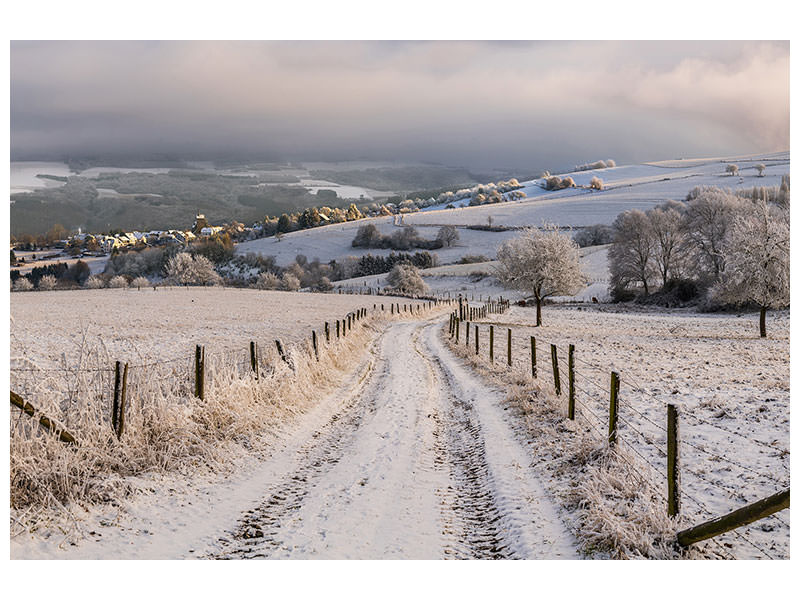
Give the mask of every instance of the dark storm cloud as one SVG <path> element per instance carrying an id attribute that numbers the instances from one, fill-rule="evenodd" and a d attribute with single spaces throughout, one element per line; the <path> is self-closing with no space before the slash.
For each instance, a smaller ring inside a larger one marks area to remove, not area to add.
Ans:
<path id="1" fill-rule="evenodd" d="M 363 157 L 427 160 L 476 166 L 548 166 L 574 160 L 613 157 L 619 160 L 640 160 L 696 154 L 788 149 L 789 97 L 789 43 L 731 42 L 208 42 L 18 42 L 11 46 L 11 120 L 12 156 L 60 153 L 133 152 L 263 152 L 278 156 L 342 158 Z"/>

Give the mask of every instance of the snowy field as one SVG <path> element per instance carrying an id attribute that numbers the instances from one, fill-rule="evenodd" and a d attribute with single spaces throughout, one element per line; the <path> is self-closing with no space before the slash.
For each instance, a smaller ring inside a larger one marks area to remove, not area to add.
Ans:
<path id="1" fill-rule="evenodd" d="M 352 295 L 299 293 L 245 289 L 160 287 L 155 290 L 113 289 L 11 293 L 11 336 L 10 353 L 13 383 L 13 368 L 56 368 L 66 365 L 73 369 L 83 349 L 101 350 L 109 359 L 135 363 L 174 359 L 183 355 L 192 356 L 196 344 L 206 345 L 208 352 L 241 351 L 245 357 L 251 340 L 270 346 L 274 339 L 281 339 L 285 345 L 292 345 L 308 338 L 313 328 L 320 334 L 325 321 L 334 321 L 361 307 L 372 308 L 374 303 L 391 299 Z M 406 299 L 396 299 L 402 303 L 414 303 Z"/>
<path id="2" fill-rule="evenodd" d="M 735 162 L 739 167 L 741 176 L 731 176 L 724 173 L 729 160 L 722 158 L 667 161 L 564 174 L 573 177 L 578 185 L 587 185 L 593 176 L 600 176 L 607 188 L 601 191 L 575 188 L 548 192 L 541 188 L 541 179 L 521 182 L 528 198 L 518 201 L 472 207 L 423 211 L 404 215 L 403 224 L 417 227 L 423 237 L 434 238 L 440 225 L 455 225 L 461 238 L 453 247 L 432 251 L 443 264 L 456 262 L 466 254 L 482 254 L 495 259 L 497 246 L 504 240 L 517 235 L 516 231 L 494 232 L 470 230 L 467 226 L 486 225 L 490 216 L 493 225 L 510 227 L 539 226 L 544 222 L 552 222 L 564 228 L 589 226 L 596 224 L 611 224 L 619 213 L 632 209 L 649 209 L 668 200 L 683 200 L 693 187 L 705 185 L 741 190 L 759 186 L 779 186 L 781 177 L 790 171 L 789 156 L 787 152 L 764 156 L 736 157 Z M 368 250 L 351 248 L 351 242 L 361 224 L 374 223 L 383 234 L 391 234 L 396 228 L 392 224 L 393 217 L 381 217 L 288 233 L 279 243 L 272 237 L 237 244 L 236 253 L 252 252 L 274 256 L 280 265 L 289 264 L 297 254 L 305 254 L 309 259 L 318 258 L 323 262 L 368 254 L 388 254 L 389 250 Z M 765 177 L 758 177 L 754 165 L 763 162 L 766 166 Z"/>
<path id="3" fill-rule="evenodd" d="M 432 294 L 457 298 L 459 294 L 469 300 L 479 301 L 500 297 L 517 300 L 527 296 L 522 292 L 507 289 L 498 283 L 495 277 L 498 261 L 489 261 L 480 263 L 446 265 L 421 270 L 420 273 Z M 607 261 L 608 245 L 579 248 L 581 268 L 587 279 L 587 285 L 573 296 L 551 297 L 552 302 L 591 302 L 593 297 L 602 302 L 608 300 L 608 265 Z M 383 288 L 388 285 L 385 274 L 355 278 L 334 282 L 334 286 L 357 294 L 367 288 Z"/>
<path id="4" fill-rule="evenodd" d="M 675 403 L 680 411 L 682 514 L 687 526 L 718 516 L 777 492 L 789 485 L 789 420 L 790 398 L 789 363 L 789 311 L 768 313 L 768 339 L 758 338 L 758 314 L 700 314 L 679 310 L 641 311 L 628 307 L 621 313 L 610 307 L 543 307 L 543 327 L 532 327 L 536 309 L 512 306 L 504 315 L 490 315 L 489 321 L 496 323 L 495 360 L 505 362 L 507 326 L 512 328 L 513 357 L 517 368 L 530 371 L 530 335 L 537 338 L 539 376 L 552 384 L 551 343 L 558 347 L 562 386 L 566 389 L 567 345 L 575 344 L 577 405 L 576 412 L 603 432 L 607 427 L 609 377 L 612 369 L 620 374 L 620 439 L 640 455 L 647 474 L 665 490 L 666 403 Z M 718 538 L 720 545 L 738 558 L 789 558 L 789 513 L 784 512 Z M 486 326 L 482 325 L 482 352 L 488 352 Z M 752 540 L 766 555 L 751 545 Z"/>

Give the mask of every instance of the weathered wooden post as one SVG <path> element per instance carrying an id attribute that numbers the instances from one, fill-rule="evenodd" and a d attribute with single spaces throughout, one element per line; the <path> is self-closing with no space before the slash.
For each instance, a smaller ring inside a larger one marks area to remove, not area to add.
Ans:
<path id="1" fill-rule="evenodd" d="M 608 440 L 609 444 L 615 444 L 617 440 L 618 403 L 619 381 L 619 377 L 618 373 L 611 371 L 610 396 L 609 421 L 609 427 Z"/>
<path id="2" fill-rule="evenodd" d="M 123 371 L 121 393 L 120 397 L 119 412 L 117 422 L 117 436 L 120 440 L 124 432 L 125 422 L 127 386 L 128 367 L 128 363 L 125 363 Z"/>
<path id="3" fill-rule="evenodd" d="M 479 328 L 477 324 L 475 326 L 475 351 L 476 355 L 479 355 Z"/>
<path id="4" fill-rule="evenodd" d="M 531 372 L 533 378 L 537 378 L 537 369 L 536 346 L 536 341 L 534 336 L 530 336 L 531 356 Z"/>
<path id="5" fill-rule="evenodd" d="M 569 420 L 574 420 L 575 414 L 575 384 L 574 361 L 574 345 L 570 344 L 568 348 L 568 367 L 569 389 L 568 416 Z"/>
<path id="6" fill-rule="evenodd" d="M 557 346 L 551 343 L 551 359 L 553 370 L 553 374 L 555 391 L 556 395 L 560 395 L 561 391 L 560 380 L 560 375 L 558 367 Z"/>
<path id="7" fill-rule="evenodd" d="M 390 303 L 390 308 L 392 316 L 394 313 L 394 303 L 392 303 L 391 305 Z"/>
<path id="8" fill-rule="evenodd" d="M 288 360 L 283 348 L 283 347 L 279 339 L 275 340 L 276 347 L 280 357 L 283 361 L 284 363 L 288 364 Z"/>
<path id="9" fill-rule="evenodd" d="M 312 343 L 313 349 L 315 356 L 317 362 L 319 362 L 319 354 L 317 340 L 317 335 L 315 330 L 312 330 Z"/>
<path id="10" fill-rule="evenodd" d="M 680 508 L 679 454 L 678 437 L 678 414 L 677 407 L 673 404 L 667 404 L 667 458 L 668 516 L 673 517 L 678 515 Z"/>
<path id="11" fill-rule="evenodd" d="M 258 376 L 257 349 L 255 341 L 250 341 L 250 355 L 251 369 L 255 376 L 255 379 L 258 380 Z"/>
<path id="12" fill-rule="evenodd" d="M 121 385 L 121 365 L 120 361 L 116 361 L 115 364 L 114 387 L 112 410 L 112 429 L 116 434 L 118 426 L 119 404 L 119 400 Z"/>
<path id="13" fill-rule="evenodd" d="M 510 368 L 512 365 L 512 351 L 511 328 L 508 328 L 507 337 L 507 363 Z"/>
<path id="14" fill-rule="evenodd" d="M 337 318 L 336 323 L 336 336 L 338 340 L 340 337 L 340 322 Z"/>
<path id="15" fill-rule="evenodd" d="M 493 363 L 494 353 L 493 349 L 494 341 L 494 326 L 490 324 L 490 331 L 489 350 L 490 362 Z"/>
<path id="16" fill-rule="evenodd" d="M 457 345 L 459 341 L 460 325 L 460 320 L 457 316 L 455 319 L 455 339 Z"/>
<path id="17" fill-rule="evenodd" d="M 468 321 L 466 322 L 465 333 L 465 346 L 469 347 L 470 335 L 470 322 Z"/>
<path id="18" fill-rule="evenodd" d="M 195 396 L 202 400 L 204 397 L 204 346 L 196 345 L 195 360 Z"/>
<path id="19" fill-rule="evenodd" d="M 324 328 L 325 336 L 326 340 L 326 344 L 330 342 L 330 330 L 329 323 L 325 321 Z"/>

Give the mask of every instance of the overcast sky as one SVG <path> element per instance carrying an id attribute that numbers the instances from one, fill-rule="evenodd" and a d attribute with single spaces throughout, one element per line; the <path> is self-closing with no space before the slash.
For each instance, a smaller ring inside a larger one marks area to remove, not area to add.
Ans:
<path id="1" fill-rule="evenodd" d="M 213 156 L 233 152 L 302 160 L 363 158 L 426 161 L 473 167 L 552 168 L 607 157 L 623 162 L 679 157 L 784 150 L 789 149 L 789 43 L 774 42 L 57 42 L 14 42 L 11 46 L 11 158 L 105 153 L 170 153 Z"/>

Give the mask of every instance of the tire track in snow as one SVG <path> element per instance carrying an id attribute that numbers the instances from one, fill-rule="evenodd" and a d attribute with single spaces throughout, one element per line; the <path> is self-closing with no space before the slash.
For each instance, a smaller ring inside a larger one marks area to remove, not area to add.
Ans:
<path id="1" fill-rule="evenodd" d="M 514 439 L 514 431 L 503 423 L 503 410 L 486 398 L 503 398 L 455 361 L 437 337 L 442 324 L 432 322 L 391 324 L 380 343 L 374 366 L 355 389 L 342 400 L 342 408 L 300 447 L 295 467 L 269 486 L 262 503 L 242 515 L 236 528 L 219 540 L 217 558 L 276 558 L 299 557 L 348 558 L 533 558 L 574 557 L 574 545 L 530 469 L 527 448 Z"/>

